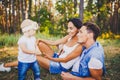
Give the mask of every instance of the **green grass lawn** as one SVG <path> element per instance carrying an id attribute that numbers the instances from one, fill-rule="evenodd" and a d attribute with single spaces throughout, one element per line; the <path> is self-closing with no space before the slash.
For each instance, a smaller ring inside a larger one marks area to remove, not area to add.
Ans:
<path id="1" fill-rule="evenodd" d="M 119 78 L 120 74 L 120 47 L 119 49 L 120 45 L 120 40 L 99 40 L 102 45 L 103 45 L 105 52 L 105 58 L 106 72 L 107 70 L 106 74 L 103 78 L 103 80 L 120 80 L 120 76 Z M 17 59 L 17 47 L 3 47 L 1 48 L 0 49 L 0 63 L 5 62 L 3 63 L 7 62 L 10 62 Z M 9 73 L 7 72 L 0 72 L 0 80 L 17 80 L 17 70 L 16 68 L 12 68 L 12 69 Z M 55 75 L 48 73 L 50 72 L 42 68 L 41 69 L 41 76 L 42 80 L 61 80 L 61 79 L 60 75 Z M 29 70 L 27 75 L 27 79 L 25 80 L 33 80 L 33 75 L 31 70 Z"/>

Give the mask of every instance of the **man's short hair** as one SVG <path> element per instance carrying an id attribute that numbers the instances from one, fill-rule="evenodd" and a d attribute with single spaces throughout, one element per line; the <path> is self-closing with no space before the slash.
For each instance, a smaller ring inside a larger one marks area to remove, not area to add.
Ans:
<path id="1" fill-rule="evenodd" d="M 95 42 L 100 33 L 100 28 L 98 27 L 99 26 L 94 23 L 90 22 L 87 22 L 82 25 L 85 26 L 86 26 L 88 31 L 89 32 L 93 32 L 94 36 L 94 37 Z"/>

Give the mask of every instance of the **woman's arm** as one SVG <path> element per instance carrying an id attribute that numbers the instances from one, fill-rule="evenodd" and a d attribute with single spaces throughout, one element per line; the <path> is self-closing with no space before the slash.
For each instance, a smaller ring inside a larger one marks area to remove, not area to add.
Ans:
<path id="1" fill-rule="evenodd" d="M 82 52 L 82 46 L 80 44 L 75 48 L 76 49 L 72 51 L 67 57 L 63 58 L 54 58 L 50 56 L 45 54 L 48 59 L 58 62 L 67 62 L 79 56 L 80 56 L 80 55 Z"/>
<path id="2" fill-rule="evenodd" d="M 66 42 L 70 36 L 68 35 L 66 36 L 61 39 L 54 41 L 49 40 L 39 39 L 38 42 L 43 42 L 50 45 L 55 45 L 56 46 L 57 45 L 66 43 Z"/>

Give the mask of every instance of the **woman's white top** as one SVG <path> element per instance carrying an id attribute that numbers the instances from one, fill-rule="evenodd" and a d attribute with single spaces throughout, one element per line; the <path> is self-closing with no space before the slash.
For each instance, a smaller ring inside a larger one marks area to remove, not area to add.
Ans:
<path id="1" fill-rule="evenodd" d="M 70 54 L 79 44 L 76 43 L 75 45 L 70 47 L 65 45 L 63 45 L 63 53 L 60 53 L 62 54 L 58 57 L 60 58 L 64 58 L 68 56 L 69 54 L 70 56 Z M 79 58 L 79 56 L 65 63 L 62 62 L 60 63 L 62 67 L 64 67 L 66 69 L 70 69 L 73 65 Z M 69 40 L 68 39 L 68 41 L 69 41 Z"/>
<path id="2" fill-rule="evenodd" d="M 33 51 L 35 51 L 36 46 L 35 48 L 36 40 L 36 38 L 34 37 L 30 37 L 22 36 L 18 41 L 18 61 L 26 63 L 30 63 L 36 61 L 36 55 L 35 54 L 31 54 L 25 53 L 23 52 L 19 45 L 21 44 L 25 44 L 26 45 L 26 49 Z"/>

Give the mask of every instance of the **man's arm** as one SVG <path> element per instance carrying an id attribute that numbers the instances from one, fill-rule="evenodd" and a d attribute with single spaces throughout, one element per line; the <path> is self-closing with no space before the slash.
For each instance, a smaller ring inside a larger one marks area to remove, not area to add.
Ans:
<path id="1" fill-rule="evenodd" d="M 63 72 L 61 74 L 62 79 L 65 80 L 97 80 L 93 78 L 92 77 L 88 77 L 84 78 L 75 76 L 69 73 Z"/>
<path id="2" fill-rule="evenodd" d="M 102 80 L 102 71 L 103 73 L 102 69 L 90 69 L 90 71 L 91 77 L 88 77 L 84 78 L 75 76 L 69 73 L 62 72 L 61 75 L 63 80 Z"/>
<path id="3" fill-rule="evenodd" d="M 102 73 L 103 73 L 102 69 L 89 69 L 90 71 L 91 77 L 95 78 L 95 80 L 102 80 Z"/>

